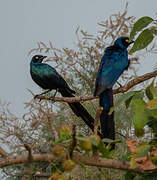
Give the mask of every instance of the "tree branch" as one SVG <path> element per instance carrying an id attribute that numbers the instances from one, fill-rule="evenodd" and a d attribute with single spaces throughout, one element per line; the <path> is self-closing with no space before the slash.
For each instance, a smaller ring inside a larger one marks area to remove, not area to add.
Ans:
<path id="1" fill-rule="evenodd" d="M 0 148 L 0 155 L 5 158 L 7 158 L 8 154 L 1 146 Z"/>
<path id="2" fill-rule="evenodd" d="M 51 129 L 52 135 L 54 136 L 55 140 L 58 140 L 59 138 L 58 134 L 54 126 L 54 123 L 52 122 L 54 122 L 52 114 L 48 114 L 47 116 Z"/>
<path id="3" fill-rule="evenodd" d="M 114 94 L 123 93 L 127 91 L 136 85 L 141 83 L 152 78 L 157 76 L 157 70 L 155 71 L 154 71 L 150 73 L 145 74 L 141 76 L 139 76 L 136 78 L 130 81 L 125 85 L 124 86 L 114 90 L 113 92 Z"/>
<path id="4" fill-rule="evenodd" d="M 113 89 L 113 94 L 123 93 L 127 91 L 136 85 L 141 83 L 152 78 L 157 76 L 157 70 L 155 71 L 154 71 L 150 73 L 145 74 L 141 76 L 139 76 L 136 78 L 130 81 L 125 85 L 122 87 L 118 88 L 114 90 Z M 99 97 L 97 96 L 95 97 L 91 95 L 89 96 L 72 97 L 68 98 L 70 97 L 54 97 L 54 98 L 46 96 L 41 95 L 37 95 L 39 96 L 35 97 L 41 100 L 43 99 L 45 100 L 49 100 L 61 102 L 66 102 L 70 103 L 75 102 L 82 102 L 90 100 L 96 99 Z"/>
<path id="5" fill-rule="evenodd" d="M 103 109 L 103 107 L 99 106 L 96 113 L 96 117 L 94 121 L 94 134 L 97 135 L 98 130 L 99 120 L 101 113 Z"/>
<path id="6" fill-rule="evenodd" d="M 69 148 L 69 153 L 71 159 L 73 155 L 73 152 L 77 144 L 76 133 L 76 125 L 73 125 L 72 132 L 72 142 Z"/>
<path id="7" fill-rule="evenodd" d="M 28 144 L 24 144 L 25 149 L 28 151 L 28 160 L 31 161 L 33 160 L 32 150 L 30 145 Z"/>
<path id="8" fill-rule="evenodd" d="M 81 155 L 77 153 L 74 153 L 72 159 L 74 161 L 77 163 L 83 163 L 86 165 L 90 166 L 94 166 L 106 168 L 111 168 L 115 169 L 126 170 L 138 173 L 150 173 L 153 171 L 144 171 L 142 168 L 138 167 L 134 168 L 136 169 L 131 169 L 130 166 L 129 162 L 126 162 L 118 160 L 103 158 L 96 156 L 88 157 L 90 156 Z M 0 168 L 1 168 L 12 165 L 24 163 L 29 163 L 28 155 L 22 155 L 14 157 L 9 157 L 6 159 L 2 159 L 0 162 Z M 44 153 L 46 154 L 32 154 L 32 162 L 53 162 L 57 159 L 56 158 L 53 154 L 48 154 Z"/>

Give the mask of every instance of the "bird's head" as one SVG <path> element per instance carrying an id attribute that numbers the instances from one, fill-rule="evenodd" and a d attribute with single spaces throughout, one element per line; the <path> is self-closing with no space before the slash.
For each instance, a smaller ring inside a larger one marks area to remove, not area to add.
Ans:
<path id="1" fill-rule="evenodd" d="M 114 45 L 119 47 L 123 49 L 127 49 L 127 47 L 131 44 L 135 42 L 133 41 L 129 41 L 129 38 L 127 37 L 121 37 L 117 39 L 116 40 L 114 43 Z"/>
<path id="2" fill-rule="evenodd" d="M 34 62 L 42 63 L 43 59 L 47 57 L 48 56 L 36 55 L 32 57 L 32 62 L 33 62 L 36 63 Z"/>

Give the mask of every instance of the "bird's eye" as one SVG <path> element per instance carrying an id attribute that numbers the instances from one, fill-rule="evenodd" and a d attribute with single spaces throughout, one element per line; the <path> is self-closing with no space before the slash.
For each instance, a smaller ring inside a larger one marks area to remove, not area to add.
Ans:
<path id="1" fill-rule="evenodd" d="M 124 40 L 127 42 L 129 42 L 129 39 Z"/>
<path id="2" fill-rule="evenodd" d="M 37 57 L 36 55 L 36 59 L 39 59 L 38 55 Z"/>

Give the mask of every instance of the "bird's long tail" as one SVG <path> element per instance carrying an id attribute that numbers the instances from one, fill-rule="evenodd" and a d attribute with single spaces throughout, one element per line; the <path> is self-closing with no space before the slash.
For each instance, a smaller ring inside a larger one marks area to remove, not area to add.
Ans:
<path id="1" fill-rule="evenodd" d="M 82 118 L 82 119 L 90 129 L 92 129 L 93 132 L 94 128 L 94 119 L 83 106 L 84 105 L 80 105 L 82 104 L 78 102 L 74 102 L 72 103 L 68 103 L 70 107 L 75 114 L 76 115 L 81 118 Z M 60 89 L 59 91 L 63 97 L 76 97 L 73 95 L 71 94 L 73 93 L 69 91 L 71 90 L 67 89 L 63 88 L 65 89 Z M 98 135 L 102 138 L 102 134 L 99 132 L 98 131 Z"/>
<path id="2" fill-rule="evenodd" d="M 107 89 L 100 95 L 100 99 L 99 103 L 101 107 L 102 105 L 103 109 L 103 110 L 100 116 L 101 131 L 103 138 L 108 138 L 114 140 L 115 138 L 115 131 L 114 116 L 114 112 L 111 112 L 113 113 L 109 115 L 110 108 L 113 106 L 113 94 L 112 89 Z M 112 149 L 114 149 L 114 145 L 112 143 Z"/>

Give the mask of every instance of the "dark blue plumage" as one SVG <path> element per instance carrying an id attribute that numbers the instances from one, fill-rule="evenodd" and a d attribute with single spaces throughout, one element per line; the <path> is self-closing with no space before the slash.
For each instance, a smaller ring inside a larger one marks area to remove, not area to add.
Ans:
<path id="1" fill-rule="evenodd" d="M 56 90 L 57 88 L 59 92 L 63 91 L 63 89 L 65 89 L 74 95 L 75 91 L 71 89 L 70 88 L 66 82 L 53 67 L 45 63 L 40 62 L 40 60 L 45 58 L 47 56 L 43 56 L 37 55 L 35 56 L 34 56 L 30 64 L 30 71 L 32 79 L 42 88 L 45 89 L 53 90 L 54 89 Z"/>
<path id="2" fill-rule="evenodd" d="M 30 63 L 30 72 L 31 76 L 35 83 L 39 85 L 42 88 L 48 90 L 52 90 L 54 89 L 61 93 L 62 96 L 65 97 L 74 97 L 74 95 L 72 95 L 76 92 L 70 88 L 66 82 L 58 72 L 51 66 L 45 63 L 42 63 L 43 59 L 47 57 L 46 56 L 38 55 L 34 55 Z M 83 106 L 78 102 L 74 102 L 72 103 L 68 103 L 73 112 L 79 117 L 81 117 L 86 124 L 93 130 L 94 128 L 94 120 L 93 118 Z M 101 137 L 103 136 L 99 133 L 99 134 Z"/>
<path id="3" fill-rule="evenodd" d="M 115 139 L 114 121 L 113 118 L 114 114 L 108 115 L 108 113 L 110 109 L 113 105 L 113 96 L 112 89 L 114 85 L 118 79 L 125 69 L 127 69 L 129 65 L 129 62 L 127 48 L 132 42 L 129 42 L 129 38 L 125 37 L 120 37 L 115 41 L 113 46 L 107 47 L 105 50 L 104 56 L 102 57 L 100 65 L 97 74 L 96 81 L 95 85 L 94 96 L 99 96 L 100 98 L 100 104 L 103 108 L 102 114 L 101 114 L 100 118 L 101 126 L 101 130 L 104 138 L 108 138 Z"/>

